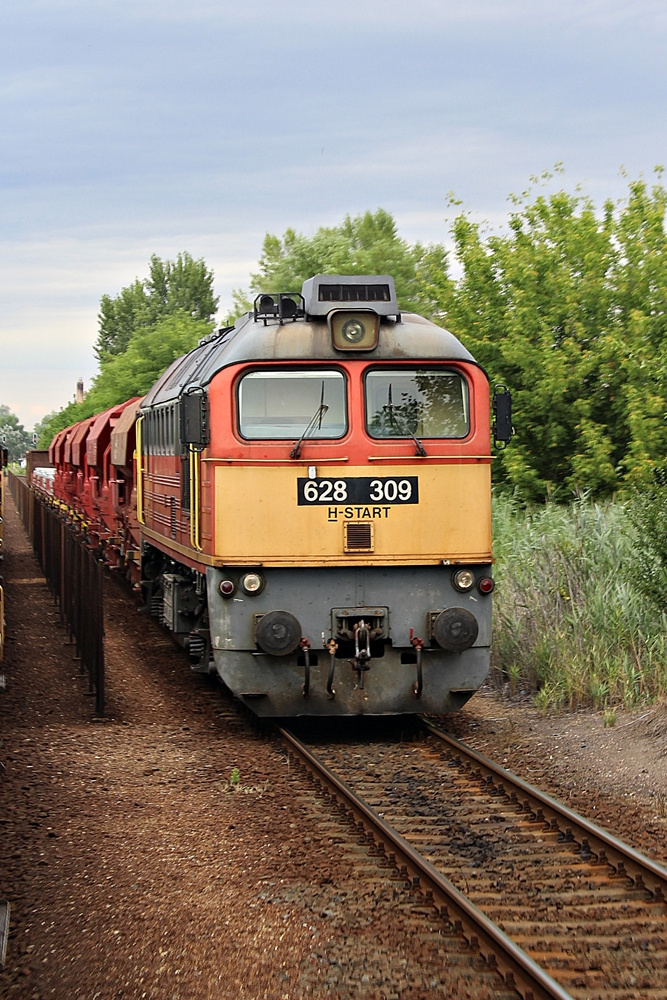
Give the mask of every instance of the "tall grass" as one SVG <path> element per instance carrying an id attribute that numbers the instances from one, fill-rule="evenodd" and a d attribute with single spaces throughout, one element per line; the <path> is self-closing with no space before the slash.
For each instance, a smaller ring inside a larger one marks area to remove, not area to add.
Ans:
<path id="1" fill-rule="evenodd" d="M 659 604 L 641 593 L 635 581 L 639 542 L 635 518 L 631 517 L 627 506 L 619 503 L 596 504 L 581 500 L 567 507 L 553 504 L 527 511 L 507 497 L 494 497 L 495 593 L 492 676 L 497 685 L 509 686 L 511 691 L 533 692 L 540 707 L 633 705 L 667 693 L 667 616 Z"/>

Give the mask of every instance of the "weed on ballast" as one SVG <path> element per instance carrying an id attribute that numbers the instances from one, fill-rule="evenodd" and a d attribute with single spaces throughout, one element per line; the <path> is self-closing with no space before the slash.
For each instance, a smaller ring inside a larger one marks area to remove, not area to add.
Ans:
<path id="1" fill-rule="evenodd" d="M 253 794 L 260 795 L 266 791 L 268 787 L 268 782 L 258 785 L 246 785 L 242 783 L 239 767 L 233 767 L 228 780 L 226 783 L 226 789 L 228 793 L 245 794 Z"/>

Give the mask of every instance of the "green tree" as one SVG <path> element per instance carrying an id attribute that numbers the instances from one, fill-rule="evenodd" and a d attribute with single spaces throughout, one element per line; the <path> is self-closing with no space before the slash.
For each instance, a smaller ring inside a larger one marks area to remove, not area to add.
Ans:
<path id="1" fill-rule="evenodd" d="M 155 254 L 151 256 L 149 277 L 143 280 L 137 279 L 113 298 L 105 294 L 101 300 L 99 318 L 99 332 L 95 350 L 100 361 L 110 356 L 123 354 L 135 333 L 153 326 L 163 317 L 180 313 L 196 320 L 211 322 L 217 309 L 218 299 L 213 293 L 213 272 L 208 269 L 203 259 L 194 260 L 189 253 L 183 252 L 173 261 L 164 261 Z"/>
<path id="2" fill-rule="evenodd" d="M 650 488 L 635 492 L 628 507 L 630 518 L 636 530 L 633 540 L 633 558 L 626 566 L 626 570 L 632 581 L 639 591 L 663 612 L 667 610 L 667 475 L 658 471 Z"/>
<path id="3" fill-rule="evenodd" d="M 211 332 L 210 322 L 198 320 L 179 312 L 163 317 L 152 327 L 136 331 L 123 354 L 108 355 L 102 360 L 100 369 L 82 403 L 72 403 L 46 418 L 40 423 L 39 446 L 46 448 L 56 433 L 74 423 L 105 410 L 134 396 L 144 395 L 173 361 L 195 347 L 200 339 Z"/>
<path id="4" fill-rule="evenodd" d="M 135 395 L 144 395 L 171 364 L 175 360 L 195 347 L 199 340 L 211 333 L 211 325 L 207 320 L 197 319 L 180 312 L 173 315 L 166 315 L 149 328 L 137 331 L 123 354 L 110 357 L 102 362 L 99 374 L 95 378 L 82 406 L 87 412 L 83 415 L 99 412 Z"/>
<path id="5" fill-rule="evenodd" d="M 99 360 L 108 356 L 122 353 L 126 349 L 135 330 L 149 325 L 149 304 L 144 282 L 136 279 L 131 285 L 125 288 L 114 298 L 106 294 L 102 296 L 98 318 L 99 330 L 95 351 Z"/>
<path id="6" fill-rule="evenodd" d="M 494 381 L 504 382 L 513 392 L 516 438 L 498 461 L 506 482 L 531 501 L 553 496 L 565 498 L 584 491 L 605 496 L 627 481 L 629 472 L 638 479 L 666 454 L 665 414 L 667 410 L 665 336 L 664 191 L 658 184 L 650 193 L 642 180 L 631 185 L 627 204 L 606 203 L 600 212 L 583 194 L 560 191 L 547 195 L 528 191 L 515 200 L 507 231 L 489 236 L 463 212 L 455 220 L 451 231 L 463 275 L 453 288 L 447 281 L 437 295 L 443 322 L 463 340 Z"/>
<path id="7" fill-rule="evenodd" d="M 0 405 L 0 443 L 2 447 L 7 449 L 10 462 L 16 462 L 25 457 L 25 451 L 32 447 L 32 434 L 27 432 L 16 416 L 11 411 L 7 405 Z"/>
<path id="8" fill-rule="evenodd" d="M 251 275 L 251 288 L 253 292 L 300 291 L 303 281 L 316 274 L 389 274 L 394 278 L 400 307 L 406 311 L 417 311 L 430 317 L 438 307 L 432 292 L 433 277 L 436 273 L 441 281 L 447 282 L 447 253 L 442 245 L 425 246 L 418 243 L 412 246 L 398 236 L 396 225 L 392 215 L 381 208 L 374 213 L 368 212 L 355 217 L 347 216 L 339 226 L 321 228 L 310 238 L 291 229 L 286 230 L 282 238 L 269 234 L 265 236 L 257 274 Z M 236 292 L 238 305 L 243 305 L 243 295 Z"/>
<path id="9" fill-rule="evenodd" d="M 636 485 L 653 484 L 656 472 L 667 470 L 667 237 L 665 231 L 665 215 L 667 192 L 659 182 L 650 188 L 642 178 L 630 184 L 628 200 L 620 213 L 615 232 L 619 253 L 613 277 L 615 312 L 610 360 L 623 383 L 621 398 L 626 428 L 624 440 L 625 448 L 620 465 L 627 481 Z M 659 181 L 662 169 L 655 168 Z"/>

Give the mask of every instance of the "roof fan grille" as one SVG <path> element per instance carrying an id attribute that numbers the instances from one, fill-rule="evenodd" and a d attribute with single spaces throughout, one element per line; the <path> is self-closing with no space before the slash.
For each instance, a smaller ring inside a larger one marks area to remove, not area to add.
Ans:
<path id="1" fill-rule="evenodd" d="M 318 298 L 320 302 L 354 303 L 389 302 L 391 298 L 389 286 L 383 283 L 376 284 L 320 284 L 318 290 Z"/>

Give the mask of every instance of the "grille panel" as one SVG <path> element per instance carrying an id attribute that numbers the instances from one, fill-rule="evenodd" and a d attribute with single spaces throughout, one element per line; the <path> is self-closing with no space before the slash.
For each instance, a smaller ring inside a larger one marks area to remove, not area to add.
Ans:
<path id="1" fill-rule="evenodd" d="M 392 301 L 388 284 L 319 284 L 319 302 L 348 302 L 353 303 L 386 302 Z"/>
<path id="2" fill-rule="evenodd" d="M 351 522 L 346 522 L 344 526 L 344 552 L 373 552 L 373 524 L 369 521 L 359 523 Z"/>

